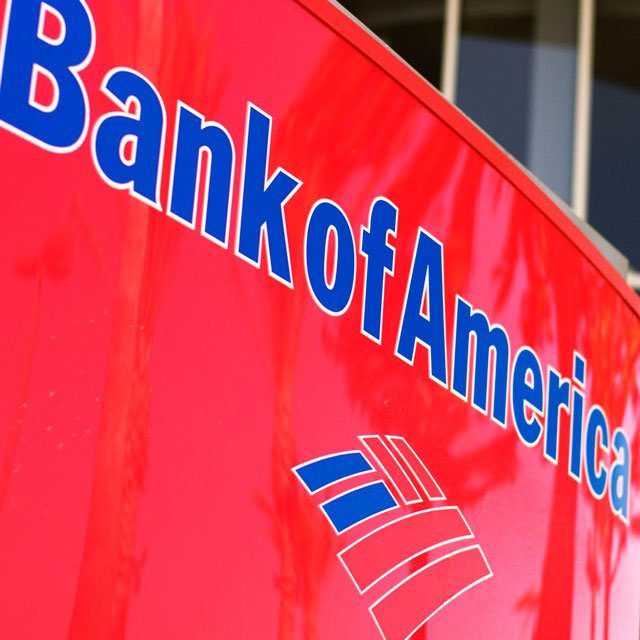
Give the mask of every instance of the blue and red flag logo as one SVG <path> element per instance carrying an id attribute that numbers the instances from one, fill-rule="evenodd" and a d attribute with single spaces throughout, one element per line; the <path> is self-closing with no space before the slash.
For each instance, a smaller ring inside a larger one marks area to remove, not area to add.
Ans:
<path id="1" fill-rule="evenodd" d="M 320 457 L 296 466 L 293 470 L 310 495 L 314 495 L 350 479 L 350 488 L 320 503 L 320 508 L 338 536 L 361 524 L 363 534 L 337 554 L 360 595 L 365 596 L 374 585 L 420 556 L 436 553 L 436 558 L 392 582 L 390 588 L 369 606 L 369 611 L 384 640 L 406 640 L 442 608 L 465 592 L 494 575 L 479 544 L 472 544 L 474 535 L 459 508 L 445 503 L 446 497 L 424 463 L 405 439 L 398 436 L 365 435 L 359 437 L 361 448 Z M 397 509 L 398 518 L 378 524 L 381 515 Z M 453 551 L 445 551 L 454 543 L 459 543 Z"/>

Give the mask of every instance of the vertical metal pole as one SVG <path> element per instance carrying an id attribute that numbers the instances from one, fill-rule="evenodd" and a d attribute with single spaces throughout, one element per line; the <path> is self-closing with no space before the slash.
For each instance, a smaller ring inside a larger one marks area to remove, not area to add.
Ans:
<path id="1" fill-rule="evenodd" d="M 451 102 L 455 102 L 456 96 L 460 31 L 462 4 L 462 0 L 445 0 L 443 51 L 441 75 L 441 90 L 445 97 Z"/>
<path id="2" fill-rule="evenodd" d="M 580 0 L 579 7 L 578 40 L 575 109 L 575 131 L 573 157 L 573 190 L 572 203 L 575 214 L 581 219 L 586 220 L 588 215 L 589 173 L 591 115 L 595 14 L 595 0 Z"/>

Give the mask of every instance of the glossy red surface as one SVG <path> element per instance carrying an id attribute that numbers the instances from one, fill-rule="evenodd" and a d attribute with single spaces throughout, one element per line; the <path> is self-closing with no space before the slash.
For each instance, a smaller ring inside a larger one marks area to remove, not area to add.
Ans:
<path id="1" fill-rule="evenodd" d="M 577 229 L 499 149 L 392 54 L 326 0 L 221 1 L 143 0 L 113 3 L 89 0 L 98 35 L 94 59 L 82 74 L 91 103 L 91 124 L 113 107 L 98 90 L 105 74 L 116 65 L 135 68 L 155 84 L 166 105 L 170 141 L 177 99 L 227 127 L 241 154 L 246 104 L 249 100 L 273 116 L 271 167 L 283 166 L 304 183 L 285 209 L 295 287 L 291 289 L 175 221 L 103 182 L 94 168 L 88 142 L 72 155 L 55 156 L 4 130 L 0 131 L 2 197 L 0 267 L 0 635 L 17 640 L 262 638 L 361 639 L 380 636 L 338 559 L 339 540 L 289 470 L 299 462 L 355 446 L 358 434 L 393 433 L 408 438 L 453 504 L 459 506 L 491 564 L 494 576 L 449 605 L 415 634 L 414 638 L 624 638 L 637 638 L 640 621 L 638 452 L 639 305 L 634 295 Z M 444 243 L 448 334 L 457 292 L 508 330 L 513 350 L 526 344 L 565 375 L 570 375 L 574 348 L 589 360 L 587 402 L 603 405 L 613 425 L 625 428 L 633 454 L 630 527 L 613 517 L 606 500 L 598 502 L 566 473 L 567 429 L 562 430 L 558 467 L 543 459 L 541 447 L 522 447 L 510 421 L 506 431 L 428 378 L 423 350 L 411 367 L 393 355 L 416 232 L 420 225 Z M 362 268 L 351 308 L 340 318 L 322 314 L 307 291 L 303 267 L 303 234 L 310 207 L 320 196 L 338 201 L 356 230 L 366 221 L 371 200 L 383 194 L 399 207 L 396 276 L 388 281 L 382 346 L 360 334 Z M 171 145 L 166 144 L 161 201 L 166 204 Z M 235 229 L 239 176 L 236 172 L 231 230 Z"/>

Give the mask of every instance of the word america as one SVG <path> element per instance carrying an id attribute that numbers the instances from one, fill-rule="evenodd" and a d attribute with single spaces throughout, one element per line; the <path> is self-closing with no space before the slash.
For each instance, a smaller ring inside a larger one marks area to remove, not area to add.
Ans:
<path id="1" fill-rule="evenodd" d="M 580 483 L 586 474 L 588 489 L 597 500 L 607 495 L 612 513 L 629 524 L 630 449 L 626 434 L 620 427 L 611 432 L 607 416 L 600 406 L 585 407 L 587 361 L 575 351 L 572 378 L 564 377 L 550 365 L 544 372 L 536 351 L 525 346 L 512 355 L 507 331 L 458 295 L 456 299 L 451 372 L 447 365 L 442 244 L 425 230 L 419 228 L 394 355 L 413 366 L 417 344 L 428 350 L 429 377 L 488 416 L 490 382 L 492 382 L 490 419 L 506 429 L 508 406 L 518 437 L 529 448 L 543 440 L 543 457 L 557 465 L 561 412 L 567 413 L 569 426 L 568 474 Z M 85 0 L 18 0 L 7 4 L 3 30 L 0 90 L 0 126 L 53 153 L 71 153 L 80 147 L 89 133 L 89 97 L 78 73 L 89 65 L 95 48 L 95 27 Z M 100 89 L 118 108 L 98 118 L 91 135 L 92 156 L 99 174 L 110 186 L 122 190 L 161 211 L 160 180 L 165 143 L 166 115 L 163 100 L 149 80 L 131 68 L 115 68 L 108 72 Z M 205 177 L 200 234 L 223 248 L 227 248 L 236 153 L 230 134 L 220 123 L 208 121 L 190 106 L 178 101 L 166 215 L 195 230 L 198 193 L 205 154 L 209 159 Z M 281 167 L 268 176 L 272 117 L 248 102 L 234 254 L 259 268 L 264 245 L 271 277 L 293 288 L 284 206 L 303 183 Z M 304 262 L 308 287 L 316 304 L 329 315 L 343 315 L 353 300 L 357 266 L 356 245 L 351 225 L 343 210 L 330 199 L 320 199 L 311 207 L 305 231 Z M 396 237 L 398 210 L 392 202 L 380 196 L 370 206 L 368 225 L 361 232 L 359 252 L 365 258 L 361 333 L 381 345 L 385 279 L 394 275 L 395 251 L 389 240 Z M 327 278 L 328 245 L 334 237 L 333 277 Z M 44 81 L 53 89 L 50 101 L 39 98 L 38 85 Z"/>

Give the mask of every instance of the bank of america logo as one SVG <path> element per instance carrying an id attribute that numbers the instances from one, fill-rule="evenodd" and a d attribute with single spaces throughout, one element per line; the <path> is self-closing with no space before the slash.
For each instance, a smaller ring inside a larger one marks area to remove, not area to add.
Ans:
<path id="1" fill-rule="evenodd" d="M 320 503 L 320 508 L 338 536 L 353 528 L 359 537 L 339 552 L 338 557 L 361 596 L 365 599 L 373 587 L 402 567 L 408 567 L 411 561 L 427 553 L 438 557 L 406 575 L 385 582 L 392 585 L 369 606 L 369 611 L 384 640 L 406 640 L 440 610 L 465 592 L 494 575 L 479 544 L 472 544 L 474 535 L 458 507 L 445 504 L 446 497 L 425 465 L 405 439 L 398 436 L 367 435 L 358 437 L 362 448 L 319 457 L 294 467 L 293 471 L 310 494 L 320 498 L 326 489 L 350 482 L 350 488 Z M 381 515 L 395 510 L 399 516 L 378 526 Z"/>

